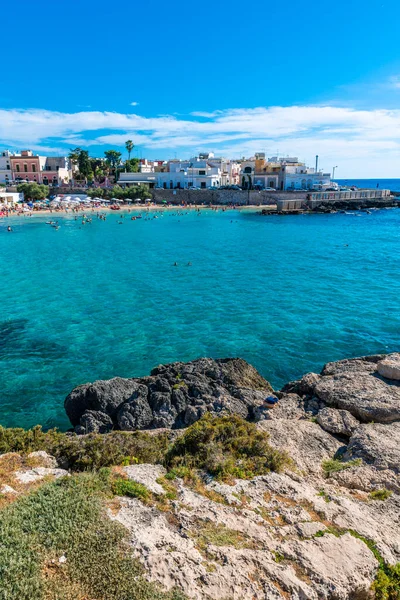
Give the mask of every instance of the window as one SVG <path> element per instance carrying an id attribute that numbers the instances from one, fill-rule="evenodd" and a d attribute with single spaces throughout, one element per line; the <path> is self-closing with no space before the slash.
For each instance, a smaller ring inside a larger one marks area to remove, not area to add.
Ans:
<path id="1" fill-rule="evenodd" d="M 249 174 L 251 174 L 252 170 L 253 169 L 249 166 L 247 166 L 246 168 L 245 166 L 244 173 Z"/>
<path id="2" fill-rule="evenodd" d="M 206 182 L 201 182 L 201 184 L 200 184 L 202 189 L 205 189 L 206 187 Z"/>
<path id="3" fill-rule="evenodd" d="M 32 172 L 36 172 L 36 165 L 34 164 L 31 165 Z"/>
<path id="4" fill-rule="evenodd" d="M 20 165 L 18 164 L 16 164 L 16 172 L 20 172 Z"/>
<path id="5" fill-rule="evenodd" d="M 28 172 L 28 167 L 26 163 L 24 163 L 24 172 Z"/>
<path id="6" fill-rule="evenodd" d="M 206 175 L 206 171 L 204 170 L 199 170 L 199 175 L 203 175 L 202 176 Z"/>

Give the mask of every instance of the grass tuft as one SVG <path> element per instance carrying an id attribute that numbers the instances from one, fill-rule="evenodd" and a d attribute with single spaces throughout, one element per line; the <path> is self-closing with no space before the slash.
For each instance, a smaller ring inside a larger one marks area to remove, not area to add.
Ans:
<path id="1" fill-rule="evenodd" d="M 384 488 L 382 489 L 375 490 L 371 492 L 370 491 L 369 498 L 372 500 L 376 500 L 383 501 L 387 500 L 391 496 L 393 492 Z"/>
<path id="2" fill-rule="evenodd" d="M 326 477 L 330 477 L 334 473 L 336 473 L 350 468 L 354 466 L 359 466 L 363 463 L 361 459 L 356 459 L 345 462 L 338 459 L 328 459 L 322 462 L 322 468 L 324 472 Z"/>
<path id="3" fill-rule="evenodd" d="M 218 480 L 230 482 L 233 478 L 250 479 L 257 475 L 261 475 L 271 471 L 279 471 L 291 461 L 286 453 L 273 449 L 268 442 L 269 434 L 257 430 L 255 425 L 246 421 L 238 416 L 213 416 L 208 413 L 201 419 L 188 428 L 183 435 L 178 438 L 166 454 L 165 461 L 166 467 L 176 473 L 177 468 L 202 469 L 215 476 Z"/>

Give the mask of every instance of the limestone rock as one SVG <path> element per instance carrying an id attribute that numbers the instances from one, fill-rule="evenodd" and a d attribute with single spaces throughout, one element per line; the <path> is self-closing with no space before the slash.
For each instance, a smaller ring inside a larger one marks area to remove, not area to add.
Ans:
<path id="1" fill-rule="evenodd" d="M 317 423 L 326 431 L 331 433 L 349 437 L 354 430 L 359 425 L 359 421 L 353 417 L 351 413 L 345 410 L 338 409 L 334 409 L 327 407 L 318 412 L 317 419 Z"/>
<path id="2" fill-rule="evenodd" d="M 299 419 L 306 418 L 306 414 L 304 406 L 304 400 L 299 395 L 292 393 L 283 394 L 278 403 L 273 408 L 269 408 L 263 404 L 254 409 L 254 416 L 256 421 L 260 420 L 291 419 Z"/>
<path id="3" fill-rule="evenodd" d="M 124 471 L 129 479 L 138 483 L 140 483 L 154 493 L 163 495 L 166 493 L 164 489 L 156 480 L 166 474 L 166 470 L 160 465 L 137 464 L 139 465 L 132 465 L 124 467 Z"/>
<path id="4" fill-rule="evenodd" d="M 68 471 L 63 469 L 53 468 L 38 467 L 36 468 L 24 471 L 16 471 L 14 474 L 15 479 L 20 483 L 24 484 L 28 484 L 42 479 L 47 476 L 55 477 L 53 478 L 57 479 L 69 475 Z"/>
<path id="5" fill-rule="evenodd" d="M 350 439 L 345 456 L 347 458 L 360 458 L 369 465 L 372 465 L 378 469 L 389 469 L 398 475 L 400 472 L 400 422 L 388 424 L 380 424 L 378 423 L 361 425 L 355 430 Z"/>
<path id="6" fill-rule="evenodd" d="M 375 376 L 376 368 L 373 372 L 366 370 L 350 370 L 359 367 L 357 360 L 357 365 L 352 364 L 351 369 L 328 376 L 322 377 L 315 389 L 315 394 L 330 406 L 348 411 L 359 420 L 363 422 L 373 421 L 383 423 L 389 423 L 400 419 L 400 387 L 391 385 Z M 372 363 L 360 363 L 367 366 Z"/>
<path id="7" fill-rule="evenodd" d="M 378 363 L 377 368 L 380 375 L 388 379 L 400 381 L 400 353 L 396 353 L 386 357 Z"/>
<path id="8" fill-rule="evenodd" d="M 39 466 L 50 468 L 56 468 L 58 465 L 56 458 L 50 455 L 44 451 L 36 451 L 28 454 L 28 459 L 33 459 L 37 462 Z"/>
<path id="9" fill-rule="evenodd" d="M 119 512 L 109 515 L 128 528 L 130 543 L 134 554 L 144 566 L 147 578 L 170 590 L 175 586 L 194 600 L 219 600 L 224 597 L 236 600 L 296 599 L 323 600 L 368 600 L 378 565 L 376 559 L 366 544 L 345 529 L 369 533 L 369 537 L 378 543 L 380 550 L 387 560 L 396 561 L 397 554 L 396 540 L 399 534 L 398 519 L 392 520 L 398 506 L 395 500 L 370 504 L 353 499 L 331 489 L 329 496 L 333 499 L 328 504 L 319 493 L 321 483 L 317 480 L 314 487 L 307 478 L 298 483 L 285 474 L 270 473 L 249 481 L 237 480 L 233 486 L 218 483 L 220 493 L 226 486 L 236 498 L 245 498 L 245 504 L 226 505 L 212 501 L 187 487 L 180 481 L 178 488 L 178 499 L 172 503 L 170 515 L 135 499 L 122 499 Z M 344 529 L 338 538 L 327 531 L 326 521 Z M 235 544 L 237 534 L 243 542 Z M 213 536 L 212 531 L 221 532 L 219 536 Z M 202 547 L 197 543 L 200 535 L 202 539 Z M 223 532 L 232 534 L 224 537 Z M 320 538 L 319 532 L 326 532 Z"/>
<path id="10" fill-rule="evenodd" d="M 351 373 L 355 372 L 360 373 L 362 372 L 367 373 L 374 373 L 377 369 L 377 363 L 384 358 L 385 355 L 371 355 L 373 356 L 368 356 L 349 359 L 345 359 L 334 362 L 327 363 L 323 368 L 321 375 L 323 377 L 336 375 L 346 373 Z"/>
<path id="11" fill-rule="evenodd" d="M 6 484 L 0 487 L 0 494 L 7 495 L 15 495 L 19 493 L 15 490 L 15 489 L 10 486 Z"/>
<path id="12" fill-rule="evenodd" d="M 290 382 L 283 387 L 282 390 L 283 393 L 295 393 L 304 396 L 304 395 L 311 396 L 314 394 L 314 390 L 320 378 L 320 375 L 311 372 L 306 374 L 299 380 Z"/>
<path id="13" fill-rule="evenodd" d="M 322 461 L 333 457 L 337 451 L 342 445 L 339 441 L 321 428 L 318 424 L 305 420 L 296 421 L 290 420 L 270 420 L 268 421 L 262 421 L 257 424 L 258 428 L 269 433 L 270 437 L 269 441 L 271 445 L 281 450 L 286 450 L 298 468 L 306 472 L 315 473 L 321 473 L 321 465 Z"/>

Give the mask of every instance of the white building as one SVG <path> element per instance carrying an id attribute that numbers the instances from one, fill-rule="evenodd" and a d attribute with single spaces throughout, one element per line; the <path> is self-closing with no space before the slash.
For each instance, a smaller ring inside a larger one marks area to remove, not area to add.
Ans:
<path id="1" fill-rule="evenodd" d="M 329 187 L 331 185 L 331 178 L 330 173 L 325 173 L 322 171 L 318 171 L 314 168 L 310 168 L 303 165 L 298 165 L 282 164 L 282 165 L 279 175 L 279 181 L 278 185 L 280 190 L 304 190 L 321 189 L 324 187 Z"/>
<path id="2" fill-rule="evenodd" d="M 1 191 L 1 188 L 0 191 L 0 206 L 3 207 L 10 207 L 16 205 L 18 202 L 22 202 L 24 199 L 24 194 L 22 193 L 11 192 Z"/>
<path id="3" fill-rule="evenodd" d="M 222 159 L 215 159 L 208 154 L 206 159 L 204 154 L 198 157 L 194 157 L 187 161 L 175 160 L 168 161 L 163 169 L 159 171 L 152 167 L 148 164 L 144 165 L 144 170 L 139 173 L 120 173 L 118 184 L 124 187 L 133 185 L 146 184 L 150 187 L 169 189 L 211 189 L 220 187 L 222 185 L 227 185 L 230 175 L 234 177 L 239 171 Z"/>
<path id="4" fill-rule="evenodd" d="M 0 184 L 4 184 L 8 185 L 12 180 L 11 161 L 10 162 L 11 151 L 5 150 L 0 152 Z"/>

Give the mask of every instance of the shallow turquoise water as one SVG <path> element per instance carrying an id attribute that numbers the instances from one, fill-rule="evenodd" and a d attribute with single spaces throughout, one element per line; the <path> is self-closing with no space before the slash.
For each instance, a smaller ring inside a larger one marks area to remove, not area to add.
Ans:
<path id="1" fill-rule="evenodd" d="M 217 357 L 241 356 L 256 366 L 276 387 L 311 370 L 319 371 L 325 362 L 351 356 L 400 350 L 400 209 L 378 211 L 358 217 L 343 214 L 281 217 L 231 212 L 192 214 L 177 217 L 168 213 L 156 219 L 131 222 L 127 215 L 119 226 L 120 217 L 112 213 L 105 222 L 96 220 L 80 228 L 80 221 L 65 219 L 57 232 L 39 219 L 0 220 L 0 310 L 0 423 L 7 426 L 55 425 L 65 428 L 69 425 L 62 408 L 65 395 L 76 385 L 99 378 L 145 375 L 157 364 L 206 356 Z M 14 233 L 6 233 L 7 223 L 12 223 Z"/>

